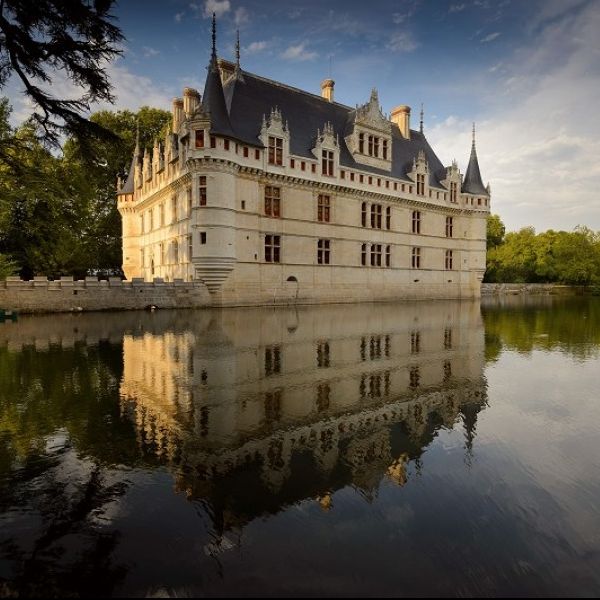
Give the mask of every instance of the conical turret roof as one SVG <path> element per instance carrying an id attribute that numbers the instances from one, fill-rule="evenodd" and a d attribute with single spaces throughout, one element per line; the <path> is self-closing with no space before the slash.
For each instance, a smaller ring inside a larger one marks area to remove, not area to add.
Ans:
<path id="1" fill-rule="evenodd" d="M 475 137 L 475 128 L 473 125 L 473 136 L 471 152 L 469 162 L 463 182 L 462 187 L 462 192 L 481 195 L 489 195 L 482 181 L 476 150 Z"/>

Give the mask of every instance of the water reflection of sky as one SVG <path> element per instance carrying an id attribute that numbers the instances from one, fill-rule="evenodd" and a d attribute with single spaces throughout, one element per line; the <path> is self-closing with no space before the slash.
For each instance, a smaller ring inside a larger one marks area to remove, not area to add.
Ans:
<path id="1" fill-rule="evenodd" d="M 16 374 L 0 390 L 1 422 L 9 425 L 1 439 L 0 574 L 9 590 L 31 590 L 30 581 L 64 592 L 99 589 L 106 594 L 232 595 L 236 594 L 441 595 L 588 595 L 600 593 L 600 549 L 597 373 L 598 345 L 593 336 L 600 303 L 552 306 L 483 306 L 483 321 L 475 304 L 438 303 L 389 307 L 332 307 L 201 314 L 118 315 L 73 317 L 21 320 L 20 329 L 0 332 L 0 348 Z M 59 367 L 63 373 L 37 372 L 30 343 L 38 343 L 37 365 Z M 590 315 L 590 323 L 581 324 L 581 313 Z"/>

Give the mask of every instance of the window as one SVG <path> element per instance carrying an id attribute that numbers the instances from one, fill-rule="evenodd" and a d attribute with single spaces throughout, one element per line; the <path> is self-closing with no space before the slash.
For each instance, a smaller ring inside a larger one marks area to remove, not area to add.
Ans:
<path id="1" fill-rule="evenodd" d="M 280 235 L 265 235 L 265 262 L 280 263 Z"/>
<path id="2" fill-rule="evenodd" d="M 259 149 L 255 149 L 255 160 L 259 160 L 260 158 L 260 151 Z"/>
<path id="3" fill-rule="evenodd" d="M 367 227 L 367 203 L 363 202 L 361 206 L 361 223 L 363 227 Z"/>
<path id="4" fill-rule="evenodd" d="M 391 247 L 392 246 L 388 245 L 386 247 L 386 260 L 385 258 L 386 263 L 386 267 L 390 267 L 391 265 Z"/>
<path id="5" fill-rule="evenodd" d="M 142 234 L 145 232 L 144 229 L 144 213 L 140 214 L 140 230 Z"/>
<path id="6" fill-rule="evenodd" d="M 311 169 L 312 173 L 316 173 L 316 164 L 312 164 L 311 167 Z"/>
<path id="7" fill-rule="evenodd" d="M 341 179 L 345 179 L 345 172 L 346 171 L 342 170 L 341 169 L 340 174 Z"/>
<path id="8" fill-rule="evenodd" d="M 187 188 L 186 192 L 187 200 L 187 212 L 188 216 L 191 216 L 192 212 L 192 190 L 191 188 Z"/>
<path id="9" fill-rule="evenodd" d="M 159 227 L 163 227 L 165 224 L 165 207 L 163 202 L 159 206 Z"/>
<path id="10" fill-rule="evenodd" d="M 216 137 L 211 135 L 210 138 L 210 147 L 212 148 L 216 148 Z"/>
<path id="11" fill-rule="evenodd" d="M 353 181 L 354 181 L 355 177 L 355 175 L 352 171 L 350 174 L 350 180 Z"/>
<path id="12" fill-rule="evenodd" d="M 281 191 L 279 187 L 271 186 L 265 186 L 265 216 L 276 217 L 276 218 L 281 216 L 280 205 L 281 198 L 280 197 Z"/>
<path id="13" fill-rule="evenodd" d="M 446 217 L 446 222 L 445 233 L 447 238 L 452 238 L 453 236 L 453 217 L 449 216 Z"/>
<path id="14" fill-rule="evenodd" d="M 371 244 L 371 266 L 382 266 L 382 244 Z"/>
<path id="15" fill-rule="evenodd" d="M 419 387 L 420 383 L 420 371 L 418 366 L 414 366 L 410 368 L 409 378 L 409 382 L 410 388 L 414 389 Z"/>
<path id="16" fill-rule="evenodd" d="M 382 229 L 382 204 L 371 204 L 371 227 L 373 228 Z"/>
<path id="17" fill-rule="evenodd" d="M 386 229 L 389 230 L 391 229 L 391 207 L 387 206 L 389 207 L 386 207 Z"/>
<path id="18" fill-rule="evenodd" d="M 330 196 L 328 195 L 318 194 L 318 221 L 323 222 L 330 222 Z"/>
<path id="19" fill-rule="evenodd" d="M 368 138 L 368 152 L 369 156 L 373 156 L 374 139 L 372 135 L 369 135 Z"/>
<path id="20" fill-rule="evenodd" d="M 379 141 L 380 143 L 379 137 L 375 137 L 374 140 L 374 156 L 378 157 L 379 155 Z"/>
<path id="21" fill-rule="evenodd" d="M 153 209 L 150 209 L 149 212 L 149 229 L 151 232 L 154 228 L 153 217 Z"/>
<path id="22" fill-rule="evenodd" d="M 387 160 L 388 156 L 388 140 L 384 139 L 382 149 L 383 147 L 383 159 L 386 160 Z"/>
<path id="23" fill-rule="evenodd" d="M 171 199 L 171 214 L 172 218 L 171 220 L 174 224 L 177 220 L 177 196 L 173 195 Z"/>
<path id="24" fill-rule="evenodd" d="M 361 247 L 361 264 L 362 266 L 366 266 L 367 246 L 367 244 L 363 243 Z"/>
<path id="25" fill-rule="evenodd" d="M 417 177 L 417 194 L 420 195 L 424 195 L 425 193 L 425 175 L 423 174 L 417 174 L 416 179 Z"/>
<path id="26" fill-rule="evenodd" d="M 322 175 L 333 176 L 334 172 L 334 156 L 333 151 L 326 150 L 322 150 Z"/>
<path id="27" fill-rule="evenodd" d="M 330 264 L 330 240 L 326 239 L 318 239 L 317 264 Z"/>
<path id="28" fill-rule="evenodd" d="M 165 250 L 164 245 L 163 243 L 159 243 L 159 258 L 160 264 L 166 264 L 165 255 Z"/>
<path id="29" fill-rule="evenodd" d="M 452 329 L 448 328 L 446 328 L 444 332 L 444 349 L 447 350 L 452 349 Z"/>
<path id="30" fill-rule="evenodd" d="M 204 130 L 196 130 L 195 133 L 195 147 L 198 148 L 204 148 Z"/>
<path id="31" fill-rule="evenodd" d="M 445 255 L 445 269 L 448 270 L 452 270 L 453 268 L 453 251 L 451 250 L 446 250 Z"/>
<path id="32" fill-rule="evenodd" d="M 450 185 L 450 201 L 454 203 L 458 202 L 457 201 L 457 183 L 455 182 L 451 182 Z"/>
<path id="33" fill-rule="evenodd" d="M 305 171 L 306 167 L 306 165 L 305 161 L 301 161 L 301 170 L 304 171 Z"/>
<path id="34" fill-rule="evenodd" d="M 364 153 L 364 133 L 360 133 L 359 136 L 359 153 L 365 154 Z"/>
<path id="35" fill-rule="evenodd" d="M 230 147 L 230 141 L 227 139 L 225 139 L 224 142 L 224 150 L 228 151 Z"/>
<path id="36" fill-rule="evenodd" d="M 206 176 L 199 176 L 199 206 L 207 206 L 207 180 Z"/>
<path id="37" fill-rule="evenodd" d="M 141 268 L 144 268 L 145 266 L 145 253 L 144 249 L 141 249 L 140 252 L 140 262 Z"/>
<path id="38" fill-rule="evenodd" d="M 290 168 L 293 169 L 295 168 L 295 159 L 291 158 L 293 159 L 290 159 Z"/>
<path id="39" fill-rule="evenodd" d="M 359 176 L 359 182 L 362 183 L 364 182 L 364 177 L 361 173 Z"/>
<path id="40" fill-rule="evenodd" d="M 243 149 L 243 156 L 244 158 L 248 158 L 249 154 L 249 150 L 247 146 L 244 146 Z"/>
<path id="41" fill-rule="evenodd" d="M 419 269 L 421 266 L 421 249 L 417 247 L 413 247 L 412 250 L 412 258 L 411 265 L 413 269 Z"/>
<path id="42" fill-rule="evenodd" d="M 173 255 L 173 262 L 176 264 L 180 263 L 179 262 L 179 246 L 177 240 L 172 241 Z"/>
<path id="43" fill-rule="evenodd" d="M 267 346 L 265 349 L 265 375 L 269 376 L 273 374 L 281 372 L 281 350 L 279 346 Z"/>
<path id="44" fill-rule="evenodd" d="M 411 350 L 411 354 L 416 354 L 420 353 L 420 334 L 418 331 L 414 331 L 410 333 Z"/>
<path id="45" fill-rule="evenodd" d="M 412 233 L 420 233 L 421 231 L 421 212 L 419 211 L 413 211 L 412 214 Z"/>
<path id="46" fill-rule="evenodd" d="M 193 250 L 193 239 L 192 235 L 188 235 L 187 237 L 188 253 L 188 262 L 192 262 Z"/>
<path id="47" fill-rule="evenodd" d="M 200 232 L 200 241 L 201 245 L 205 245 L 207 242 L 207 234 L 204 230 L 203 232 Z"/>
<path id="48" fill-rule="evenodd" d="M 320 368 L 326 368 L 330 366 L 330 348 L 328 342 L 319 342 L 317 345 L 317 366 Z"/>
<path id="49" fill-rule="evenodd" d="M 268 163 L 276 165 L 283 165 L 283 139 L 269 136 L 268 141 Z"/>

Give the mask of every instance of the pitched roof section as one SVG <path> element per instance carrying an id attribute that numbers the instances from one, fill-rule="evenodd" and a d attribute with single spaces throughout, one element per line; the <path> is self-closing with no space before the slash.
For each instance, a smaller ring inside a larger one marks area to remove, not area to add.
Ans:
<path id="1" fill-rule="evenodd" d="M 268 117 L 272 108 L 279 107 L 283 120 L 288 122 L 290 133 L 290 152 L 294 155 L 311 159 L 315 158 L 311 151 L 315 144 L 317 129 L 322 130 L 325 123 L 331 123 L 340 143 L 340 166 L 379 175 L 412 181 L 406 176 L 421 149 L 425 153 L 429 166 L 429 184 L 441 188 L 440 180 L 445 178 L 445 169 L 421 132 L 411 130 L 411 140 L 403 138 L 397 126 L 392 125 L 392 167 L 390 172 L 356 162 L 345 143 L 344 136 L 351 132 L 354 123 L 355 109 L 335 102 L 330 102 L 319 96 L 243 71 L 243 78 L 229 78 L 224 85 L 224 104 L 229 111 L 215 110 L 212 103 L 216 93 L 205 88 L 205 106 L 211 113 L 213 130 L 224 135 L 230 135 L 241 142 L 256 146 L 262 146 L 259 136 L 264 115 Z M 216 83 L 212 79 L 210 84 L 216 88 Z M 232 133 L 224 133 L 228 126 Z"/>
<path id="2" fill-rule="evenodd" d="M 229 117 L 223 88 L 221 79 L 217 65 L 216 58 L 213 58 L 208 67 L 208 71 L 204 89 L 203 108 L 211 115 L 211 133 L 232 137 L 236 137 L 232 129 Z"/>
<path id="3" fill-rule="evenodd" d="M 482 181 L 476 150 L 475 139 L 475 130 L 473 127 L 473 137 L 471 153 L 467 169 L 462 186 L 462 192 L 481 195 L 489 195 Z"/>

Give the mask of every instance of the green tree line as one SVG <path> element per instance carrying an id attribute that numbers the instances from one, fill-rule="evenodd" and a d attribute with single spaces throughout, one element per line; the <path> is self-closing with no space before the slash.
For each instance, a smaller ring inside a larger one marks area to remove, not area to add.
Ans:
<path id="1" fill-rule="evenodd" d="M 0 144 L 5 149 L 0 165 L 0 278 L 16 272 L 27 279 L 38 274 L 56 277 L 63 275 L 83 276 L 91 270 L 117 274 L 121 267 L 121 226 L 116 204 L 116 176 L 126 176 L 134 149 L 138 122 L 142 147 L 150 147 L 170 123 L 170 112 L 144 106 L 136 112 L 126 110 L 96 112 L 90 120 L 113 133 L 114 137 L 89 139 L 84 146 L 74 137 L 67 138 L 59 152 L 43 143 L 36 123 L 31 120 L 14 129 L 10 123 L 10 107 L 7 99 L 0 99 Z"/>
<path id="2" fill-rule="evenodd" d="M 485 282 L 512 283 L 557 283 L 575 285 L 600 285 L 600 233 L 583 226 L 577 226 L 573 232 L 550 230 L 537 234 L 533 227 L 527 227 L 515 232 L 505 233 L 505 227 L 498 215 L 492 215 L 488 218 L 487 229 L 487 268 L 485 278 Z"/>

